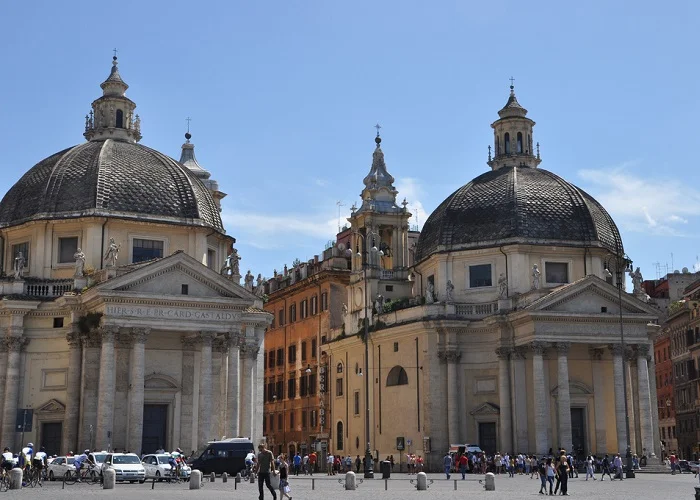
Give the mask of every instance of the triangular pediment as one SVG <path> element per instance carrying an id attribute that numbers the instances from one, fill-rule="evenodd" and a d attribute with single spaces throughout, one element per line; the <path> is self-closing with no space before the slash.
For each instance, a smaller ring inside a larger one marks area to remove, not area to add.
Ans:
<path id="1" fill-rule="evenodd" d="M 620 298 L 616 287 L 595 276 L 590 275 L 578 281 L 561 287 L 532 303 L 526 309 L 533 311 L 591 314 L 620 314 Z M 658 315 L 658 312 L 648 305 L 629 294 L 622 292 L 622 314 Z"/>
<path id="2" fill-rule="evenodd" d="M 145 295 L 199 298 L 205 299 L 218 298 L 225 298 L 238 299 L 252 303 L 259 299 L 243 287 L 214 271 L 183 252 L 178 252 L 170 256 L 139 267 L 118 277 L 110 279 L 97 285 L 97 290 L 131 293 Z"/>
<path id="3" fill-rule="evenodd" d="M 52 399 L 38 407 L 34 410 L 38 413 L 61 413 L 65 412 L 65 405 L 59 401 L 55 399 Z"/>
<path id="4" fill-rule="evenodd" d="M 496 415 L 500 414 L 500 407 L 492 403 L 486 402 L 476 407 L 470 411 L 470 415 L 476 416 L 481 415 Z"/>

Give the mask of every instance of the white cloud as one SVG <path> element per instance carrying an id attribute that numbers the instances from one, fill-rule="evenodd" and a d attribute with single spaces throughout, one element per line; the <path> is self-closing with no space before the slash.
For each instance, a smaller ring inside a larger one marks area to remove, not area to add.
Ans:
<path id="1" fill-rule="evenodd" d="M 577 174 L 591 186 L 591 193 L 611 214 L 616 221 L 627 230 L 650 233 L 659 235 L 692 236 L 683 232 L 682 225 L 687 224 L 690 218 L 700 216 L 700 190 L 696 189 L 690 184 L 685 184 L 676 180 L 643 176 L 631 171 L 639 162 L 628 162 L 615 168 L 581 170 Z"/>
<path id="2" fill-rule="evenodd" d="M 398 179 L 396 183 L 396 187 L 399 193 L 400 202 L 405 198 L 408 203 L 408 210 L 413 214 L 409 221 L 409 225 L 417 225 L 421 228 L 429 215 L 424 208 L 421 199 L 424 195 L 424 191 L 418 179 L 407 177 Z"/>
<path id="3" fill-rule="evenodd" d="M 296 240 L 302 238 L 314 238 L 322 241 L 332 239 L 335 235 L 337 228 L 337 218 L 328 218 L 328 214 L 313 214 L 291 213 L 280 215 L 266 214 L 238 211 L 229 211 L 225 209 L 222 216 L 225 226 L 229 228 L 229 232 L 238 234 L 245 233 L 245 243 L 258 248 L 265 249 L 281 248 L 289 245 L 289 239 Z"/>

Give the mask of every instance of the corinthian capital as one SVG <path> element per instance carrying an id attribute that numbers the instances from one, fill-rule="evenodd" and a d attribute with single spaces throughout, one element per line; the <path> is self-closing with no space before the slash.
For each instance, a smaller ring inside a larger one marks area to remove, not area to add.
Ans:
<path id="1" fill-rule="evenodd" d="M 258 355 L 260 348 L 256 343 L 248 342 L 243 342 L 240 346 L 240 354 L 250 359 L 256 359 Z"/>
<path id="2" fill-rule="evenodd" d="M 535 356 L 536 355 L 542 356 L 545 352 L 546 350 L 549 346 L 548 344 L 544 342 L 536 341 L 537 342 L 532 342 L 529 346 Z"/>
<path id="3" fill-rule="evenodd" d="M 647 358 L 649 355 L 650 350 L 650 346 L 647 344 L 638 344 L 636 347 L 637 353 L 637 357 L 640 358 Z"/>
<path id="4" fill-rule="evenodd" d="M 10 352 L 17 352 L 28 343 L 28 339 L 22 337 L 14 336 L 10 336 L 5 338 L 4 342 L 9 353 Z"/>
<path id="5" fill-rule="evenodd" d="M 502 360 L 508 360 L 510 355 L 512 352 L 512 348 L 508 347 L 500 347 L 496 348 L 495 352 L 498 358 Z"/>
<path id="6" fill-rule="evenodd" d="M 614 356 L 621 356 L 623 355 L 625 350 L 622 344 L 610 344 L 608 347 L 612 352 Z"/>
<path id="7" fill-rule="evenodd" d="M 100 328 L 99 332 L 100 332 L 101 339 L 103 343 L 114 343 L 119 330 L 118 326 L 108 325 Z"/>
<path id="8" fill-rule="evenodd" d="M 604 354 L 604 349 L 600 348 L 589 347 L 589 356 L 590 354 L 592 360 L 598 361 L 602 360 L 602 358 Z"/>
<path id="9" fill-rule="evenodd" d="M 149 328 L 133 328 L 131 332 L 131 337 L 132 341 L 136 344 L 145 344 L 149 335 L 150 335 L 151 329 Z"/>
<path id="10" fill-rule="evenodd" d="M 202 346 L 212 346 L 213 342 L 217 335 L 216 332 L 210 331 L 201 331 L 199 335 L 199 339 Z"/>
<path id="11" fill-rule="evenodd" d="M 559 356 L 560 355 L 565 356 L 569 354 L 571 344 L 567 342 L 558 342 L 557 344 L 556 342 L 556 348 Z"/>

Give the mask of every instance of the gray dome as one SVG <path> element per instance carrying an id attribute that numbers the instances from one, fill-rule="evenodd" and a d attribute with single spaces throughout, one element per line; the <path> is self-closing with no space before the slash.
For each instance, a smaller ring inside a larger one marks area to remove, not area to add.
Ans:
<path id="1" fill-rule="evenodd" d="M 616 253 L 616 248 L 622 249 L 620 234 L 613 220 L 603 207 L 587 193 L 554 174 L 543 169 L 528 167 L 504 167 L 482 174 L 450 195 L 430 216 L 422 228 L 416 251 L 416 263 L 435 253 L 467 249 L 495 247 L 506 244 L 525 244 L 604 248 Z"/>
<path id="2" fill-rule="evenodd" d="M 61 219 L 94 216 L 144 220 L 174 224 L 210 227 L 224 233 L 219 211 L 209 191 L 187 168 L 170 157 L 142 145 L 130 142 L 109 139 L 88 142 L 66 149 L 43 160 L 30 169 L 6 194 L 0 204 L 0 227 L 14 226 L 30 220 Z"/>

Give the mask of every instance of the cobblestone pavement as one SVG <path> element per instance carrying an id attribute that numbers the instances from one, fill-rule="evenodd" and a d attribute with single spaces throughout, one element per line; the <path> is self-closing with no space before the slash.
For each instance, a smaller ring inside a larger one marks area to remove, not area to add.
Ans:
<path id="1" fill-rule="evenodd" d="M 454 480 L 446 481 L 444 475 L 430 474 L 429 478 L 434 480 L 427 492 L 418 492 L 408 480 L 410 476 L 396 475 L 386 483 L 380 479 L 368 480 L 359 485 L 357 491 L 345 491 L 337 481 L 345 476 L 315 476 L 314 491 L 309 477 L 291 478 L 292 497 L 298 500 L 373 499 L 401 500 L 426 498 L 444 500 L 471 498 L 498 500 L 526 498 L 538 498 L 539 481 L 525 476 L 508 477 L 496 475 L 496 492 L 486 492 L 478 480 L 483 477 L 469 475 L 467 480 L 458 479 L 456 492 Z M 153 490 L 151 484 L 118 484 L 114 490 L 102 490 L 99 485 L 76 484 L 62 488 L 62 483 L 45 483 L 43 487 L 29 488 L 0 494 L 0 499 L 29 498 L 84 500 L 95 498 L 114 498 L 165 499 L 172 500 L 196 498 L 203 500 L 213 499 L 220 500 L 228 497 L 257 500 L 257 485 L 242 482 L 235 491 L 233 481 L 224 483 L 218 477 L 214 483 L 206 482 L 201 490 L 191 492 L 187 483 L 179 484 L 156 483 Z M 622 481 L 585 481 L 582 474 L 578 479 L 569 479 L 569 495 L 581 499 L 636 499 L 641 498 L 650 500 L 694 498 L 694 486 L 699 485 L 698 479 L 691 474 L 675 475 L 638 474 L 636 479 Z M 270 492 L 265 489 L 265 499 L 270 500 Z"/>

